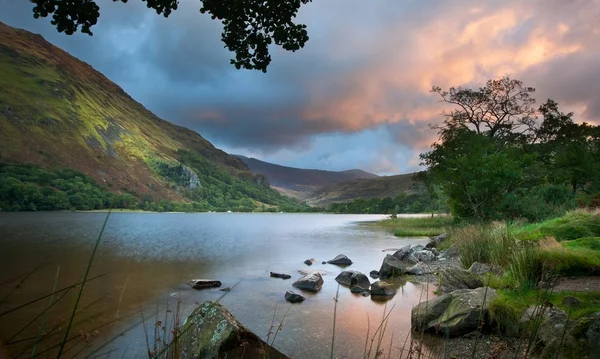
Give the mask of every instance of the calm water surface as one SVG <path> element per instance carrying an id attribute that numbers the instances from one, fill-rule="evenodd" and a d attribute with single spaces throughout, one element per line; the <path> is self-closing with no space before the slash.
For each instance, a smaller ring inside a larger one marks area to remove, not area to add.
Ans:
<path id="1" fill-rule="evenodd" d="M 153 338 L 157 311 L 162 322 L 167 305 L 172 310 L 179 301 L 182 315 L 188 315 L 199 302 L 219 299 L 247 327 L 266 340 L 273 318 L 277 324 L 290 307 L 274 346 L 294 358 L 329 358 L 333 325 L 334 299 L 338 286 L 334 279 L 343 268 L 320 264 L 342 252 L 355 262 L 348 268 L 366 273 L 379 267 L 387 249 L 426 242 L 425 238 L 399 239 L 387 232 L 360 223 L 378 220 L 384 216 L 364 215 L 293 214 L 216 214 L 124 213 L 112 212 L 90 272 L 91 277 L 103 275 L 86 285 L 72 332 L 68 357 L 81 357 L 100 354 L 104 357 L 146 357 L 146 338 L 141 312 Z M 8 314 L 3 313 L 24 303 L 75 283 L 82 278 L 106 213 L 54 213 L 0 213 L 0 336 L 14 353 L 29 356 L 41 323 L 46 337 L 38 346 L 44 349 L 57 341 L 65 327 L 77 290 L 69 290 Z M 432 287 L 410 282 L 403 285 L 393 300 L 383 303 L 353 294 L 346 288 L 340 286 L 334 350 L 337 358 L 362 358 L 369 320 L 371 335 L 375 332 L 385 309 L 393 309 L 384 340 L 386 353 L 393 333 L 393 357 L 409 332 L 411 307 L 433 291 Z M 284 299 L 285 290 L 293 289 L 292 282 L 301 276 L 297 271 L 310 268 L 302 262 L 309 257 L 318 262 L 309 269 L 326 271 L 324 286 L 318 294 L 302 293 L 308 299 L 303 303 L 291 306 Z M 184 284 L 193 277 L 217 279 L 233 289 L 227 295 L 215 289 L 196 291 Z M 269 270 L 293 275 L 291 280 L 269 278 Z M 24 275 L 38 268 L 18 289 L 14 290 Z M 43 314 L 51 299 L 53 304 L 47 316 Z"/>

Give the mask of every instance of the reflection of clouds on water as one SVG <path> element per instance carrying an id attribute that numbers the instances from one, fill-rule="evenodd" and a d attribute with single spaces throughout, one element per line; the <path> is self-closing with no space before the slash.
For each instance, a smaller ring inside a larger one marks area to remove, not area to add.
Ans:
<path id="1" fill-rule="evenodd" d="M 157 309 L 163 314 L 167 301 L 171 308 L 180 300 L 183 315 L 189 314 L 197 304 L 209 300 L 220 300 L 246 326 L 260 336 L 266 337 L 276 308 L 276 321 L 281 319 L 290 304 L 284 300 L 286 290 L 293 290 L 307 297 L 305 302 L 291 307 L 275 344 L 278 349 L 296 357 L 329 357 L 334 301 L 338 284 L 334 278 L 345 268 L 321 263 L 343 253 L 355 262 L 348 268 L 368 274 L 373 269 L 378 270 L 386 253 L 381 250 L 411 243 L 422 243 L 423 239 L 399 239 L 386 232 L 359 225 L 356 221 L 381 218 L 376 216 L 305 214 L 162 214 L 114 213 L 110 219 L 92 270 L 93 274 L 109 272 L 107 276 L 86 287 L 84 298 L 87 303 L 99 298 L 105 298 L 88 314 L 100 316 L 95 322 L 81 324 L 94 326 L 115 316 L 104 318 L 103 311 L 114 313 L 119 306 L 119 316 L 135 315 L 103 332 L 103 338 L 115 335 L 140 320 L 136 311 L 144 307 L 146 318 L 153 318 Z M 0 277 L 26 272 L 47 257 L 45 270 L 36 275 L 35 282 L 52 284 L 57 264 L 61 266 L 61 280 L 66 284 L 77 280 L 85 267 L 93 244 L 105 215 L 101 213 L 17 213 L 0 217 L 0 229 L 5 233 L 15 233 L 6 238 L 5 250 L 0 253 Z M 396 296 L 386 302 L 380 302 L 352 293 L 345 287 L 340 287 L 336 328 L 336 352 L 338 357 L 355 357 L 354 352 L 362 353 L 369 314 L 371 334 L 377 329 L 384 309 L 395 307 L 390 317 L 386 337 L 388 341 L 393 328 L 397 337 L 406 333 L 410 326 L 410 309 L 419 299 L 423 286 L 409 282 L 400 287 Z M 138 325 L 111 343 L 109 347 L 121 350 L 129 346 L 128 352 L 145 352 L 144 328 Z M 300 270 L 325 271 L 323 288 L 317 293 L 303 292 L 292 287 L 292 283 L 301 277 Z M 217 288 L 197 291 L 184 284 L 192 278 L 219 279 L 224 287 L 232 287 L 231 292 L 225 293 Z M 48 288 L 39 286 L 30 288 L 15 300 L 47 293 Z M 269 277 L 269 271 L 291 274 L 292 278 L 287 280 Z M 316 258 L 316 263 L 309 267 L 302 262 L 307 258 Z"/>

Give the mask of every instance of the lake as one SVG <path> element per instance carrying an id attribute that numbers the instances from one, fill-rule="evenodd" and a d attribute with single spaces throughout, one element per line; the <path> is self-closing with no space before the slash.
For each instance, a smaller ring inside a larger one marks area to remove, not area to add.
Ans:
<path id="1" fill-rule="evenodd" d="M 363 224 L 385 218 L 377 215 L 213 213 L 190 214 L 178 213 L 129 213 L 116 211 L 110 215 L 90 272 L 90 278 L 101 276 L 86 284 L 71 334 L 67 356 L 130 357 L 148 357 L 144 322 L 152 347 L 156 320 L 164 321 L 167 307 L 174 311 L 178 304 L 182 315 L 188 315 L 198 303 L 218 299 L 244 325 L 265 340 L 273 322 L 277 325 L 285 315 L 282 328 L 277 334 L 274 347 L 294 358 L 330 358 L 335 298 L 338 286 L 334 279 L 344 268 L 320 263 L 343 253 L 355 263 L 346 269 L 358 270 L 367 274 L 374 269 L 378 270 L 387 250 L 409 244 L 425 244 L 426 238 L 397 238 L 388 232 Z M 78 289 L 68 290 L 7 314 L 1 314 L 24 303 L 80 281 L 107 213 L 80 213 L 49 212 L 45 213 L 0 213 L 0 336 L 14 354 L 30 355 L 35 341 L 43 337 L 35 350 L 38 355 L 62 338 Z M 362 357 L 369 322 L 371 337 L 380 324 L 384 310 L 392 310 L 384 337 L 384 347 L 386 354 L 393 334 L 392 357 L 398 357 L 398 351 L 410 330 L 410 311 L 413 305 L 431 295 L 434 286 L 408 282 L 388 302 L 380 302 L 352 293 L 345 287 L 339 287 L 334 351 L 337 358 Z M 305 269 L 326 271 L 322 290 L 314 294 L 301 292 L 307 298 L 303 303 L 291 305 L 284 300 L 284 292 L 294 289 L 291 284 L 301 276 L 298 271 Z M 232 290 L 227 293 L 215 289 L 195 290 L 185 284 L 193 278 L 217 279 Z M 291 274 L 291 280 L 269 278 L 269 271 Z M 302 262 L 308 258 L 315 258 L 316 263 L 310 267 Z M 29 272 L 31 274 L 19 287 L 15 288 Z"/>

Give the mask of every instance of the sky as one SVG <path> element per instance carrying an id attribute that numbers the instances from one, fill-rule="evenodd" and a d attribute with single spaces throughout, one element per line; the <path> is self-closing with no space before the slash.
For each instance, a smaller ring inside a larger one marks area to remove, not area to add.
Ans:
<path id="1" fill-rule="evenodd" d="M 180 0 L 179 9 L 166 19 L 149 9 L 139 0 L 130 0 L 126 3 L 98 0 L 101 14 L 92 37 L 80 33 L 70 36 L 58 33 L 48 19 L 33 20 L 30 0 L 0 0 L 0 21 L 43 35 L 49 41 L 96 68 L 154 113 L 171 122 L 191 128 L 225 151 L 288 166 L 334 170 L 358 168 L 382 175 L 412 172 L 419 169 L 419 154 L 429 149 L 437 134 L 428 125 L 440 123 L 443 110 L 450 110 L 430 90 L 433 85 L 448 88 L 452 86 L 476 87 L 493 78 L 509 76 L 536 88 L 535 96 L 539 105 L 549 98 L 556 100 L 564 112 L 574 111 L 576 120 L 600 125 L 600 0 L 396 0 L 392 1 L 314 0 L 300 9 L 298 22 L 307 24 L 310 39 L 302 50 L 291 53 L 274 46 L 268 72 L 237 70 L 228 62 L 233 55 L 221 43 L 221 23 L 199 13 L 199 0 Z"/>

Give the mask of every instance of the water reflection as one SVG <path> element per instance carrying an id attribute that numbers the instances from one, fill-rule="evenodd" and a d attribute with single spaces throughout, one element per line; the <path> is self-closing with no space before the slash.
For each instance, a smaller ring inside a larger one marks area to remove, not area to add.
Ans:
<path id="1" fill-rule="evenodd" d="M 302 262 L 307 258 L 316 258 L 316 263 L 309 269 L 325 271 L 323 289 L 318 293 L 301 293 L 308 298 L 304 303 L 291 306 L 274 346 L 292 357 L 329 358 L 333 326 L 333 311 L 337 285 L 334 278 L 343 268 L 320 264 L 343 252 L 355 262 L 350 268 L 367 274 L 380 266 L 388 248 L 396 248 L 408 243 L 423 243 L 425 239 L 400 240 L 386 232 L 359 225 L 359 221 L 378 220 L 381 216 L 303 214 L 165 214 L 112 213 L 91 272 L 91 276 L 106 275 L 87 283 L 71 343 L 81 343 L 69 353 L 112 352 L 112 356 L 145 356 L 146 342 L 140 311 L 151 328 L 156 312 L 164 313 L 165 306 L 181 302 L 182 315 L 187 315 L 200 302 L 219 299 L 247 327 L 265 339 L 274 317 L 281 318 L 289 306 L 282 295 L 300 275 L 297 271 L 309 268 Z M 0 222 L 0 298 L 10 295 L 1 305 L 0 312 L 51 292 L 60 267 L 56 288 L 67 287 L 81 279 L 105 214 L 98 213 L 1 213 Z M 362 357 L 367 331 L 375 333 L 385 310 L 392 309 L 384 338 L 387 348 L 393 333 L 395 343 L 404 340 L 410 329 L 410 311 L 413 305 L 431 294 L 432 288 L 410 282 L 399 286 L 398 293 L 391 301 L 380 302 L 350 292 L 348 288 L 340 287 L 337 311 L 335 353 L 338 358 Z M 50 297 L 0 318 L 0 331 L 15 354 L 29 348 L 39 332 L 35 324 L 18 334 L 20 328 L 33 321 L 37 325 L 41 324 Z M 76 290 L 68 290 L 55 297 L 44 331 L 60 334 L 74 302 Z M 234 289 L 225 295 L 217 289 L 195 291 L 184 284 L 191 278 L 213 278 Z M 40 268 L 18 290 L 12 291 L 18 281 L 7 282 L 41 264 Z M 293 279 L 285 280 L 268 277 L 270 271 L 291 274 Z"/>

